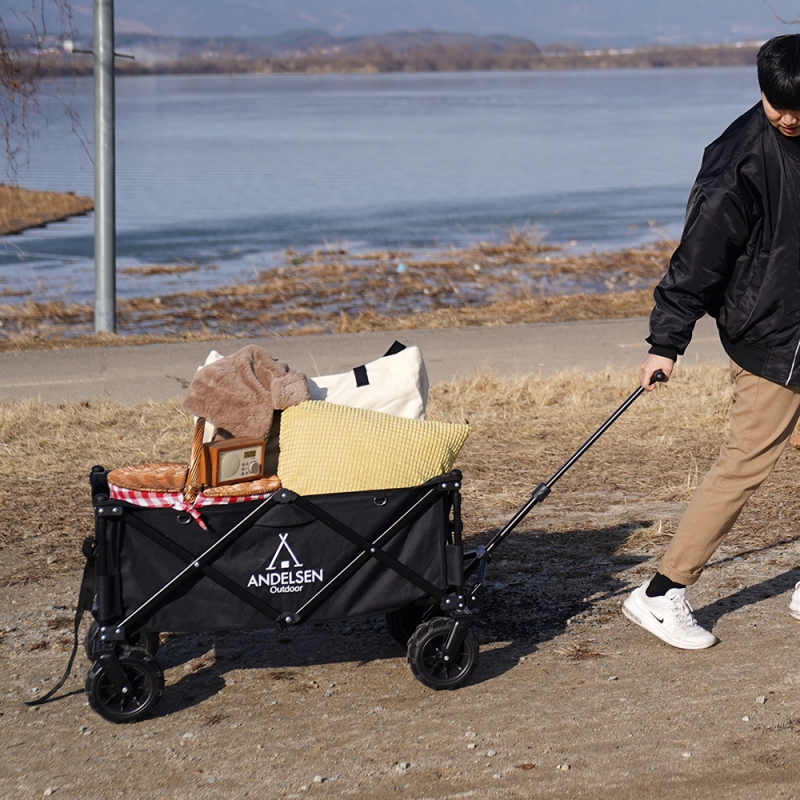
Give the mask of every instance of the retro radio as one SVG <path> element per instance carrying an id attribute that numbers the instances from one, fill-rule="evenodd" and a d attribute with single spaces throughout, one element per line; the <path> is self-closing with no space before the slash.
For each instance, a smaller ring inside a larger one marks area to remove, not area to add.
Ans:
<path id="1" fill-rule="evenodd" d="M 239 437 L 220 441 L 204 445 L 206 466 L 206 481 L 208 485 L 213 486 L 256 480 L 264 476 L 265 439 Z"/>

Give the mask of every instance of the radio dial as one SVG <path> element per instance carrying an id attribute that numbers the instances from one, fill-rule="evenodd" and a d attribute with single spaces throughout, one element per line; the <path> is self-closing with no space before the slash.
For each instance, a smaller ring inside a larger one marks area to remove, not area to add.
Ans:
<path id="1" fill-rule="evenodd" d="M 260 464 L 256 461 L 251 461 L 247 467 L 248 473 L 251 475 L 257 475 L 260 471 Z"/>

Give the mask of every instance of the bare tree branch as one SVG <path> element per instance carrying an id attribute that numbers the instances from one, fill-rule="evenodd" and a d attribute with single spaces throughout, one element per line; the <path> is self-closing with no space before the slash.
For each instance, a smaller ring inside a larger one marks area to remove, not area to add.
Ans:
<path id="1" fill-rule="evenodd" d="M 795 17 L 794 19 L 788 20 L 781 17 L 773 6 L 768 0 L 763 0 L 768 7 L 772 13 L 773 17 L 783 24 L 791 25 L 794 24 L 800 24 L 800 16 Z"/>
<path id="2" fill-rule="evenodd" d="M 17 21 L 23 23 L 24 33 L 11 33 L 7 19 L 0 18 L 0 145 L 3 149 L 6 175 L 12 178 L 16 176 L 19 160 L 25 155 L 35 132 L 33 120 L 40 111 L 41 85 L 42 79 L 47 76 L 49 64 L 66 39 L 74 39 L 75 29 L 71 0 L 30 0 L 30 6 L 23 13 L 14 15 Z M 69 116 L 74 118 L 68 103 L 64 103 Z"/>

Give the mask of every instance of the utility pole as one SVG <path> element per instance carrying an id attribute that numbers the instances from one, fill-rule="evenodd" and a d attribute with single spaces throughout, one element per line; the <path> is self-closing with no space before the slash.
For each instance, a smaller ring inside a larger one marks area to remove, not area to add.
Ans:
<path id="1" fill-rule="evenodd" d="M 116 332 L 116 240 L 115 217 L 115 94 L 114 71 L 114 0 L 93 0 L 94 64 L 94 181 L 95 195 L 95 333 Z"/>

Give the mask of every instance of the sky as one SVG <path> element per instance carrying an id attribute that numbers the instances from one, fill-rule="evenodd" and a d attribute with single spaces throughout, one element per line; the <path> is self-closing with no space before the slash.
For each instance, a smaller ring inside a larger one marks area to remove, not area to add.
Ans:
<path id="1" fill-rule="evenodd" d="M 169 36 L 272 35 L 298 29 L 320 29 L 339 36 L 363 35 L 405 30 L 433 30 L 480 34 L 503 33 L 530 38 L 540 44 L 550 41 L 573 41 L 585 44 L 612 44 L 710 42 L 759 40 L 787 31 L 800 31 L 800 25 L 787 27 L 774 18 L 800 19 L 800 4 L 795 0 L 321 0 L 125 0 L 115 0 L 116 27 L 119 32 L 146 33 Z M 91 32 L 92 3 L 87 0 L 72 0 L 79 32 L 86 34 Z M 30 8 L 32 0 L 0 0 L 0 16 L 13 24 L 13 14 Z M 33 0 L 46 5 L 51 0 Z"/>

